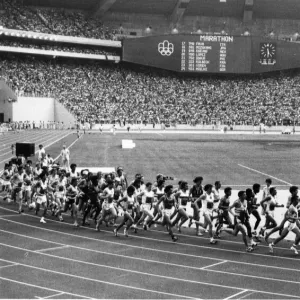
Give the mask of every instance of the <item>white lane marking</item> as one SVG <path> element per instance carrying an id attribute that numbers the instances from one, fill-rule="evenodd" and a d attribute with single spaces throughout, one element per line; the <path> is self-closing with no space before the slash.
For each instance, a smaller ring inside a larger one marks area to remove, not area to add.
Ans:
<path id="1" fill-rule="evenodd" d="M 6 265 L 4 266 L 0 266 L 0 269 L 6 268 L 14 266 L 15 266 L 19 265 L 17 263 L 13 263 L 13 264 Z"/>
<path id="2" fill-rule="evenodd" d="M 60 290 L 45 287 L 39 286 L 41 285 L 36 285 L 23 282 L 15 280 L 8 278 L 2 277 L 1 275 L 0 280 L 2 280 L 15 283 L 18 284 L 24 285 L 36 288 L 43 290 L 46 290 L 55 292 L 59 292 L 64 294 L 71 295 L 77 297 L 79 297 L 87 299 L 91 299 L 91 298 L 86 296 L 72 293 L 60 291 Z M 2 260 L 1 258 L 0 260 Z"/>
<path id="3" fill-rule="evenodd" d="M 17 214 L 5 215 L 0 215 L 0 217 L 10 217 L 19 216 L 22 214 L 15 213 Z M 3 196 L 0 196 L 0 198 L 3 198 Z"/>
<path id="4" fill-rule="evenodd" d="M 67 245 L 63 245 L 61 246 L 48 248 L 37 250 L 35 251 L 38 252 L 44 252 L 48 251 L 57 250 L 68 248 L 70 247 Z"/>
<path id="5" fill-rule="evenodd" d="M 65 294 L 66 293 L 60 292 L 62 293 L 59 293 L 45 297 L 41 298 L 43 299 L 47 299 L 58 296 Z"/>
<path id="6" fill-rule="evenodd" d="M 290 281 L 280 279 L 263 277 L 244 274 L 236 273 L 214 270 L 207 269 L 230 261 L 226 260 L 225 260 L 211 265 L 200 268 L 190 267 L 186 266 L 186 268 L 202 270 L 218 273 L 223 274 L 229 274 L 237 276 L 249 277 L 252 278 L 258 278 L 267 280 L 278 281 L 300 284 L 300 282 Z M 13 233 L 13 232 L 2 230 L 0 230 L 2 232 L 3 232 L 14 235 L 25 237 L 31 239 L 43 241 L 48 242 L 52 242 L 48 240 L 44 240 L 36 238 L 31 237 L 26 235 Z M 90 252 L 103 253 L 103 252 L 79 247 L 66 244 L 65 245 L 65 246 L 76 249 L 78 249 Z M 162 262 L 144 259 L 140 259 L 138 260 L 149 262 L 153 262 L 159 264 L 167 264 Z M 131 257 L 123 255 L 116 254 L 113 256 L 122 257 L 126 257 L 127 259 L 131 259 Z M 109 268 L 113 268 L 115 267 L 110 267 L 104 266 L 105 267 Z M 34 252 L 39 252 L 39 250 L 38 250 Z M 104 267 L 102 265 L 98 265 L 102 267 Z M 174 265 L 177 267 L 180 265 Z"/>
<path id="7" fill-rule="evenodd" d="M 33 142 L 39 138 L 49 136 L 53 134 L 53 132 L 48 132 L 44 135 L 40 134 L 40 131 L 37 136 L 37 133 L 29 135 L 22 135 L 15 140 L 11 140 L 9 143 L 22 142 L 28 141 L 29 142 Z M 4 149 L 9 149 L 11 148 L 11 144 L 7 147 L 6 148 L 7 144 L 5 144 L 4 148 L 0 149 L 1 153 Z M 7 152 L 10 153 L 11 151 Z M 3 156 L 3 155 L 4 154 L 0 155 Z"/>
<path id="8" fill-rule="evenodd" d="M 200 270 L 203 268 L 184 265 L 171 263 L 153 260 L 150 259 L 140 258 L 134 256 L 130 256 L 117 253 L 118 251 L 115 253 L 108 252 L 86 248 L 81 247 L 68 244 L 63 244 L 66 246 L 70 248 L 96 253 L 112 256 L 135 260 L 139 261 L 143 261 L 153 263 L 172 266 L 185 268 L 190 269 Z M 24 237 L 26 237 L 26 239 L 31 239 L 40 241 L 45 242 L 52 243 L 52 241 L 29 236 L 30 235 L 19 234 L 14 232 L 3 230 L 0 229 L 0 232 L 8 233 L 9 234 Z M 217 259 L 209 259 L 212 260 L 219 260 Z M 36 251 L 39 252 L 40 250 Z"/>
<path id="9" fill-rule="evenodd" d="M 180 233 L 175 234 L 179 237 L 181 236 L 186 237 L 193 239 L 199 240 L 210 240 L 210 238 L 209 237 L 201 236 L 197 236 L 189 235 L 181 233 Z M 221 241 L 222 243 L 235 244 L 244 245 L 240 242 L 231 240 L 224 240 L 222 239 Z M 151 228 L 151 229 L 148 230 L 151 232 L 156 232 L 160 233 L 164 235 L 168 235 L 168 232 L 165 232 L 160 230 L 156 230 Z M 259 242 L 259 247 L 266 248 L 270 249 L 269 248 L 269 247 L 260 243 Z M 276 248 L 276 249 L 287 250 L 287 248 L 277 247 Z"/>
<path id="10" fill-rule="evenodd" d="M 148 273 L 115 267 L 97 264 L 83 261 L 54 255 L 46 253 L 40 253 L 38 254 L 42 255 L 55 258 L 84 264 L 112 269 L 126 271 L 124 272 L 134 273 L 147 276 L 150 276 L 177 281 L 184 282 L 199 284 L 203 284 L 203 285 L 220 287 L 230 289 L 242 289 L 238 287 L 232 287 L 232 286 L 209 283 L 198 281 L 189 280 L 180 278 L 176 278 L 168 276 L 159 275 L 155 275 L 151 273 Z M 153 290 L 148 290 L 141 288 L 137 288 L 130 286 L 125 286 L 121 284 L 113 283 L 84 277 L 71 274 L 62 273 L 62 272 L 45 269 L 29 265 L 21 264 L 23 263 L 18 263 L 19 265 L 42 270 L 46 271 L 65 275 L 65 274 L 71 277 L 79 278 L 91 281 L 94 281 L 109 284 L 114 284 L 118 286 L 125 287 L 132 289 L 138 289 L 147 291 L 151 291 Z M 291 295 L 272 292 L 261 291 L 259 290 L 247 289 L 250 291 L 254 291 L 266 294 L 278 295 L 282 296 L 286 296 L 294 298 L 298 298 L 298 296 Z M 166 293 L 164 292 L 152 291 L 160 294 L 164 294 L 191 299 L 196 299 L 191 297 L 174 294 Z M 0 244 L 5 247 L 12 248 L 20 250 L 24 250 L 24 248 L 17 247 L 2 243 Z M 283 280 L 274 279 L 274 281 L 280 281 L 284 282 L 300 284 L 300 282 L 287 281 Z M 269 280 L 273 280 L 273 279 L 255 276 L 250 276 L 250 277 Z M 226 274 L 240 276 L 243 274 L 236 274 L 232 273 L 224 272 Z M 38 253 L 34 250 L 29 250 L 25 250 L 29 252 Z M 0 258 L 0 260 L 13 263 L 13 262 L 6 260 Z"/>
<path id="11" fill-rule="evenodd" d="M 189 299 L 195 299 L 195 297 L 190 297 L 182 295 L 174 294 L 173 293 L 161 292 L 154 290 L 147 289 L 120 284 L 113 282 L 109 282 L 101 280 L 89 278 L 77 275 L 61 272 L 43 268 L 33 266 L 21 263 L 18 265 L 42 271 L 61 275 L 65 276 L 79 279 L 88 281 L 101 283 L 109 285 L 116 286 L 124 288 L 133 290 L 137 290 L 157 294 L 168 295 L 168 296 L 184 298 Z M 52 255 L 45 253 L 38 253 L 41 255 L 54 257 L 56 256 Z M 13 248 L 20 250 L 22 250 L 22 248 L 6 245 L 7 246 Z M 7 262 L 14 263 L 13 261 L 5 260 L 0 258 L 1 261 L 5 261 Z M 0 245 L 1 245 L 5 246 L 5 244 L 0 243 Z M 29 251 L 35 253 L 37 253 L 34 251 Z M 67 260 L 71 260 L 73 259 L 65 259 Z M 123 269 L 115 268 L 121 270 Z M 61 258 L 57 256 L 57 258 Z M 91 264 L 93 263 L 88 263 Z M 92 264 L 95 265 L 97 264 Z"/>
<path id="12" fill-rule="evenodd" d="M 248 292 L 250 291 L 246 289 L 242 291 L 232 295 L 228 297 L 223 299 L 224 300 L 226 300 L 231 299 L 244 293 Z M 239 296 L 238 299 L 241 299 Z"/>
<path id="13" fill-rule="evenodd" d="M 145 247 L 126 244 L 93 238 L 89 237 L 81 236 L 69 233 L 62 232 L 50 229 L 40 227 L 7 219 L 0 217 L 0 219 L 13 223 L 22 224 L 20 225 L 33 228 L 37 228 L 41 230 L 58 233 L 63 235 L 72 236 L 79 238 L 84 239 L 105 243 L 117 245 L 124 246 L 131 248 L 142 249 L 150 251 L 166 253 L 164 252 L 166 251 L 153 248 L 149 248 Z M 290 270 L 293 271 L 300 272 L 300 269 L 295 269 L 273 266 L 259 264 L 249 263 L 241 261 L 242 264 L 269 268 Z M 197 258 L 202 258 L 224 261 L 224 259 L 220 259 L 211 257 L 188 254 L 178 252 L 168 251 L 168 253 L 172 254 L 185 256 Z M 270 257 L 269 255 L 264 255 L 260 255 L 267 258 L 272 258 L 272 260 L 277 259 L 285 259 L 295 261 L 295 258 L 287 258 L 279 256 L 274 256 Z M 225 249 L 220 249 L 201 246 L 190 244 L 180 244 L 184 246 L 187 245 L 198 247 L 208 248 L 210 249 L 223 251 Z M 39 217 L 26 214 L 22 214 L 31 217 L 39 219 Z M 47 220 L 57 223 L 62 224 L 61 222 L 50 219 Z M 73 227 L 73 225 L 65 222 L 64 225 L 71 226 Z M 150 240 L 158 241 L 167 242 L 167 241 L 155 239 Z M 226 259 L 230 262 L 236 263 L 236 261 Z M 9 210 L 11 209 L 4 208 L 0 206 L 1 209 Z M 96 231 L 92 229 L 84 227 L 81 228 L 88 229 Z M 233 252 L 244 253 L 244 252 L 233 251 Z M 106 232 L 112 234 L 108 231 L 104 231 Z M 283 248 L 285 250 L 289 250 L 284 248 Z M 253 255 L 253 253 L 250 254 Z"/>
<path id="14" fill-rule="evenodd" d="M 74 142 L 70 144 L 71 145 L 66 148 L 69 149 L 82 137 L 82 136 L 82 135 L 78 137 L 80 138 L 77 138 Z M 61 156 L 61 152 L 54 160 L 55 161 Z"/>
<path id="15" fill-rule="evenodd" d="M 225 260 L 224 261 L 220 261 L 222 262 L 215 263 L 211 265 L 206 266 L 201 268 L 201 270 L 207 270 L 205 269 L 209 268 L 225 263 L 229 261 Z M 210 271 L 209 269 L 208 271 Z"/>
<path id="16" fill-rule="evenodd" d="M 73 133 L 71 132 L 67 133 L 67 134 L 52 142 L 44 147 L 45 148 L 49 147 L 54 144 L 61 140 L 62 139 L 70 135 L 71 134 Z M 16 156 L 12 156 L 2 161 L 0 161 L 0 163 L 6 162 L 7 161 Z M 46 140 L 45 142 L 46 142 L 53 139 L 55 135 L 51 138 Z M 0 176 L 1 174 L 3 171 L 4 170 L 0 170 Z M 38 151 L 38 150 L 34 153 L 36 154 Z"/>
<path id="17" fill-rule="evenodd" d="M 39 140 L 41 138 L 46 138 L 46 136 L 47 136 L 48 139 L 50 136 L 54 136 L 52 137 L 56 136 L 51 133 L 48 133 L 47 135 L 43 136 L 38 136 L 37 138 L 37 136 L 30 140 L 30 142 L 35 142 Z M 4 156 L 11 153 L 11 150 L 7 152 L 1 154 L 0 157 Z M 24 139 L 19 139 L 19 141 L 21 140 L 21 143 L 22 141 Z M 9 146 L 8 148 L 10 148 Z"/>
<path id="18" fill-rule="evenodd" d="M 239 299 L 243 299 L 250 296 L 251 295 L 257 293 L 255 292 L 251 292 L 249 293 L 248 293 L 245 295 L 241 297 L 239 297 Z"/>
<path id="19" fill-rule="evenodd" d="M 285 181 L 273 176 L 259 171 L 252 168 L 250 168 L 241 164 L 238 164 L 239 166 L 254 172 L 264 175 L 268 177 L 270 177 L 276 180 L 286 184 L 289 186 L 292 186 L 292 184 L 288 182 Z"/>

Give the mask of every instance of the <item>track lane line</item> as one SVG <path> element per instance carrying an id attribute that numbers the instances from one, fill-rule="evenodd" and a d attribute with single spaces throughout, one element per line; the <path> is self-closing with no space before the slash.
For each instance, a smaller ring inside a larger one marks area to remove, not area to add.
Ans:
<path id="1" fill-rule="evenodd" d="M 262 175 L 266 175 L 264 176 L 270 177 L 276 180 L 286 184 L 289 186 L 292 186 L 292 184 L 288 182 L 285 181 L 273 176 L 259 171 L 248 167 L 241 164 L 239 164 L 237 165 L 241 167 L 260 174 Z"/>
<path id="2" fill-rule="evenodd" d="M 41 230 L 58 233 L 58 234 L 77 237 L 78 238 L 90 240 L 99 242 L 104 243 L 112 244 L 121 246 L 125 246 L 130 248 L 143 249 L 150 251 L 166 253 L 164 252 L 166 251 L 153 248 L 149 248 L 140 246 L 138 246 L 116 242 L 93 238 L 73 234 L 54 230 L 27 224 L 3 218 L 0 215 L 0 219 L 13 223 L 16 223 L 26 227 L 37 228 Z M 181 252 L 168 251 L 168 253 L 172 254 L 185 256 L 197 258 L 204 258 L 222 261 L 224 261 L 224 259 L 215 258 L 206 256 L 202 256 L 189 254 L 179 253 Z M 287 268 L 267 265 L 257 264 L 245 262 L 241 261 L 242 264 L 270 268 L 279 269 L 283 269 L 293 271 L 300 272 L 300 270 L 298 269 Z M 285 257 L 277 256 L 262 255 L 272 259 L 276 258 L 280 259 Z M 27 216 L 39 219 L 39 217 L 26 214 L 22 214 Z M 50 219 L 46 219 L 56 223 L 62 224 L 61 222 Z M 64 222 L 64 225 L 72 226 L 74 225 Z M 227 259 L 228 262 L 236 263 L 236 261 L 231 260 Z M 287 259 L 295 261 L 295 258 L 287 258 Z M 4 208 L 0 206 L 1 210 L 2 209 L 10 210 L 5 208 Z M 88 229 L 90 228 L 83 227 L 82 228 Z M 180 244 L 184 246 L 186 244 Z M 209 248 L 212 249 L 217 249 L 215 248 Z M 108 232 L 111 234 L 113 232 Z M 284 249 L 287 250 L 289 249 Z M 240 252 L 243 253 L 245 252 Z"/>
<path id="3" fill-rule="evenodd" d="M 96 253 L 102 254 L 110 256 L 120 257 L 139 261 L 146 261 L 146 262 L 159 264 L 172 266 L 185 268 L 197 270 L 201 270 L 203 268 L 184 265 L 171 263 L 142 258 L 127 255 L 115 253 L 113 253 L 87 248 L 76 246 L 69 244 L 63 244 L 66 246 L 70 248 Z M 54 243 L 49 240 L 42 239 L 23 234 L 21 234 L 13 232 L 0 229 L 0 232 L 2 232 L 14 235 L 23 237 L 44 242 L 52 243 Z M 212 258 L 209 260 L 218 260 Z M 39 251 L 41 250 L 36 250 Z"/>
<path id="4" fill-rule="evenodd" d="M 15 143 L 19 141 L 24 142 L 25 142 L 25 139 L 29 139 L 29 142 L 34 141 L 30 139 L 35 139 L 42 136 L 46 136 L 51 134 L 54 132 L 48 132 L 44 135 L 42 135 L 39 131 L 39 134 L 22 135 L 17 139 L 15 139 L 8 142 L 11 143 Z M 3 144 L 5 145 L 1 146 L 5 148 L 0 148 L 0 152 L 1 152 L 6 149 L 10 149 L 11 147 L 11 145 L 7 147 L 6 148 L 6 144 Z M 3 156 L 2 154 L 1 156 Z"/>
<path id="5" fill-rule="evenodd" d="M 215 266 L 220 264 L 230 262 L 227 260 L 225 260 L 220 262 L 200 268 L 185 266 L 186 268 L 199 270 L 203 270 L 224 274 L 231 274 L 231 275 L 247 277 L 254 278 L 259 278 L 267 280 L 280 281 L 288 282 L 293 283 L 300 284 L 300 282 L 288 281 L 280 279 L 263 277 L 251 275 L 248 275 L 237 273 L 228 272 L 215 270 L 211 270 L 207 269 Z M 0 232 L 9 233 L 7 234 L 15 235 L 45 242 L 52 242 L 49 240 L 45 240 L 28 236 L 29 235 L 20 234 L 9 231 L 3 230 L 0 229 Z M 102 254 L 106 254 L 107 253 L 101 251 L 84 248 L 70 245 L 71 244 L 61 244 L 67 247 L 68 247 L 85 251 L 90 252 L 98 253 Z M 138 260 L 145 261 L 145 262 L 161 264 L 165 265 L 166 263 L 153 260 L 143 259 L 139 258 L 141 259 L 135 259 Z M 115 254 L 111 255 L 113 256 L 122 257 L 131 258 L 130 256 Z M 171 264 L 167 263 L 168 265 L 172 265 L 177 267 L 181 265 Z M 38 253 L 41 250 L 37 250 Z M 54 247 L 57 248 L 62 248 L 60 247 Z M 109 252 L 108 255 L 110 255 Z M 290 268 L 289 271 L 291 271 Z"/>
<path id="6" fill-rule="evenodd" d="M 42 137 L 41 136 L 37 137 L 38 136 L 34 137 L 31 141 L 30 139 L 30 142 L 34 142 L 35 143 Z M 1 157 L 11 154 L 11 149 L 10 151 L 0 154 L 0 158 Z M 48 137 L 46 138 L 49 138 L 51 136 L 55 137 L 53 136 L 56 136 L 51 133 L 46 134 L 48 135 L 42 136 L 44 138 Z M 19 141 L 21 140 L 23 139 L 19 139 Z"/>
<path id="7" fill-rule="evenodd" d="M 221 264 L 226 263 L 229 261 L 225 260 L 217 263 L 215 263 L 211 265 L 206 266 L 201 268 L 201 270 L 207 270 L 207 268 L 210 268 Z M 209 269 L 208 271 L 210 271 Z"/>
<path id="8" fill-rule="evenodd" d="M 130 270 L 116 267 L 111 267 L 104 265 L 97 264 L 83 261 L 54 255 L 46 253 L 40 253 L 34 250 L 29 250 L 22 248 L 5 244 L 4 243 L 0 243 L 2 246 L 16 249 L 29 252 L 36 253 L 46 256 L 69 261 L 95 266 L 114 269 L 123 271 L 131 273 L 136 273 L 141 275 L 158 277 L 160 278 L 186 282 L 190 283 L 201 284 L 211 286 L 219 287 L 229 289 L 241 290 L 246 291 L 242 288 L 210 283 L 188 280 L 180 278 L 168 277 L 170 276 L 154 275 L 154 274 Z M 298 298 L 298 296 L 292 295 L 273 292 L 269 292 L 258 290 L 251 289 L 247 289 L 247 291 L 251 291 L 259 293 L 267 294 L 276 295 L 294 298 Z M 71 277 L 76 277 L 81 278 L 86 280 L 102 282 L 123 287 L 125 286 L 121 284 L 107 282 L 90 278 L 88 278 L 71 274 L 67 274 L 67 275 Z M 44 270 L 50 272 L 61 274 L 66 274 L 66 273 L 61 272 L 37 267 L 19 263 L 17 264 L 22 265 L 32 268 Z M 184 296 L 179 295 L 170 293 L 160 292 L 156 291 L 156 293 L 166 294 L 167 295 L 183 297 L 189 299 L 195 299 L 194 297 Z M 129 286 L 124 287 L 131 288 L 138 289 L 151 292 L 151 290 L 141 288 L 137 288 Z M 284 282 L 295 283 L 300 284 L 299 282 L 284 281 Z M 8 262 L 15 263 L 7 260 L 0 259 Z M 233 274 L 239 276 L 243 274 Z M 261 277 L 252 276 L 255 278 L 259 278 Z M 230 272 L 226 274 L 231 274 Z M 262 279 L 267 279 L 266 277 Z"/>
<path id="9" fill-rule="evenodd" d="M 39 252 L 44 252 L 56 250 L 65 249 L 69 248 L 69 246 L 67 245 L 60 245 L 62 246 L 48 248 L 37 250 L 34 251 Z"/>
<path id="10" fill-rule="evenodd" d="M 13 264 L 6 265 L 4 266 L 0 266 L 0 270 L 1 269 L 9 267 L 16 266 L 19 265 L 17 263 L 13 263 Z"/>
<path id="11" fill-rule="evenodd" d="M 240 295 L 244 293 L 248 292 L 250 291 L 246 289 L 242 291 L 232 295 L 228 297 L 223 299 L 224 300 L 232 299 L 232 298 Z M 237 298 L 240 299 L 240 298 L 241 297 Z"/>
<path id="12" fill-rule="evenodd" d="M 123 270 L 121 271 L 137 274 L 156 277 L 164 279 L 169 279 L 174 281 L 178 281 L 190 283 L 197 283 L 205 285 L 227 287 L 222 285 L 191 280 L 162 275 L 153 274 L 144 272 L 127 269 L 105 265 L 82 261 L 83 260 L 74 259 L 66 257 L 58 256 L 53 254 L 43 253 L 43 251 L 37 250 L 30 250 L 10 245 L 2 243 L 0 245 L 9 247 L 14 248 L 20 250 L 25 250 L 28 252 L 33 252 L 37 253 L 51 257 L 74 262 L 86 264 L 94 266 L 98 266 L 102 268 L 117 270 Z M 204 271 L 211 272 L 228 275 L 238 276 L 252 278 L 265 280 L 270 281 L 275 281 L 296 284 L 300 284 L 300 282 L 296 281 L 286 280 L 267 277 L 257 276 L 231 272 L 206 269 L 200 268 Z M 233 289 L 236 287 L 232 287 L 228 287 Z M 214 267 L 212 265 L 207 267 Z M 218 263 L 214 265 L 221 264 Z M 227 262 L 224 261 L 223 263 Z"/>
<path id="13" fill-rule="evenodd" d="M 43 299 L 47 299 L 58 296 L 65 294 L 66 293 L 61 292 L 63 293 L 59 293 L 45 297 L 41 298 Z"/>
<path id="14" fill-rule="evenodd" d="M 93 299 L 91 298 L 83 295 L 71 293 L 62 291 L 55 289 L 44 287 L 36 285 L 23 282 L 7 278 L 0 276 L 0 280 L 2 280 L 12 282 L 14 283 L 28 286 L 40 289 L 45 290 L 62 293 L 64 294 L 71 295 L 77 297 L 79 297 L 87 299 Z M 0 260 L 2 260 L 1 258 Z"/>
<path id="15" fill-rule="evenodd" d="M 210 239 L 209 237 L 201 236 L 196 236 L 179 233 L 176 233 L 176 236 L 181 236 L 197 240 L 205 240 L 209 241 Z M 240 242 L 236 241 L 226 240 L 220 239 L 219 241 L 223 243 L 235 244 L 244 245 Z M 165 232 L 161 230 L 149 229 L 150 232 L 156 232 L 160 233 L 164 235 L 168 235 L 168 232 Z M 268 249 L 269 247 L 260 243 L 258 243 L 258 246 L 263 248 L 267 248 Z M 277 247 L 276 248 L 276 249 L 287 250 L 287 248 Z"/>
<path id="16" fill-rule="evenodd" d="M 74 132 L 70 132 L 65 135 L 56 140 L 45 146 L 44 147 L 45 149 L 56 143 L 66 137 L 73 133 Z M 0 164 L 9 160 L 14 157 L 16 156 L 11 156 L 11 157 L 4 159 L 6 160 L 0 161 Z M 46 143 L 51 140 L 56 136 L 54 134 L 53 138 L 51 138 L 45 141 L 44 143 Z M 0 175 L 2 174 L 3 170 L 4 169 L 0 170 Z M 38 150 L 34 152 L 36 153 L 35 154 L 39 151 Z"/>
<path id="17" fill-rule="evenodd" d="M 195 297 L 190 297 L 171 293 L 163 292 L 136 287 L 132 287 L 132 286 L 115 283 L 113 282 L 109 282 L 101 280 L 89 278 L 77 275 L 65 273 L 63 272 L 51 270 L 44 268 L 37 267 L 21 263 L 17 263 L 21 266 L 27 267 L 33 269 L 40 270 L 46 272 L 57 274 L 78 279 L 89 281 L 96 282 L 109 285 L 116 286 L 123 288 L 137 290 L 151 293 L 164 295 L 189 299 L 195 299 Z M 35 251 L 30 251 L 27 252 L 31 252 L 42 255 L 47 256 L 54 256 L 46 253 L 39 253 Z M 18 247 L 6 245 L 9 247 L 14 248 L 20 250 L 25 250 L 23 249 Z M 9 262 L 11 263 L 15 263 L 15 262 L 8 260 L 7 260 L 0 258 L 1 261 Z M 0 245 L 5 245 L 1 243 L 0 243 Z M 60 259 L 62 258 L 58 257 L 56 257 Z"/>

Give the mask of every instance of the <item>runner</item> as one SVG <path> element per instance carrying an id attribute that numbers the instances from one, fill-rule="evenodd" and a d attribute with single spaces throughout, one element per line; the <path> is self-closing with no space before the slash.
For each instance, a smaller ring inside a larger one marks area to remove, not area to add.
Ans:
<path id="1" fill-rule="evenodd" d="M 122 207 L 122 208 L 124 212 L 124 216 L 122 221 L 116 229 L 114 229 L 115 236 L 118 236 L 118 230 L 119 230 L 126 224 L 125 228 L 124 229 L 124 235 L 128 237 L 128 231 L 132 225 L 133 223 L 133 214 L 134 206 L 136 205 L 137 201 L 135 195 L 134 197 L 135 190 L 133 186 L 129 186 L 127 189 L 127 195 L 118 200 L 117 205 Z"/>
<path id="2" fill-rule="evenodd" d="M 298 254 L 297 245 L 299 244 L 300 240 L 300 230 L 298 226 L 297 225 L 297 221 L 299 221 L 299 212 L 298 214 L 299 206 L 299 200 L 298 196 L 293 196 L 291 199 L 291 205 L 289 206 L 287 218 L 287 224 L 285 228 L 283 230 L 280 236 L 271 243 L 269 245 L 270 253 L 274 253 L 274 246 L 277 244 L 287 236 L 289 232 L 293 232 L 296 235 L 294 243 L 291 247 L 290 249 L 296 254 Z"/>
<path id="3" fill-rule="evenodd" d="M 242 234 L 243 241 L 246 247 L 246 251 L 248 252 L 252 252 L 253 248 L 248 244 L 247 237 L 247 229 L 245 224 L 247 216 L 247 212 L 246 201 L 244 201 L 246 197 L 245 191 L 239 191 L 238 194 L 238 198 L 233 204 L 229 206 L 229 210 L 232 214 L 234 217 L 234 223 L 235 225 L 234 229 L 230 228 L 222 228 L 220 232 L 224 231 L 235 236 L 237 236 L 239 230 Z"/>
<path id="4" fill-rule="evenodd" d="M 204 194 L 199 197 L 195 203 L 199 208 L 200 202 L 202 203 L 202 207 L 204 219 L 205 220 L 204 224 L 200 223 L 199 221 L 195 221 L 196 224 L 198 224 L 204 228 L 209 227 L 210 244 L 215 244 L 218 242 L 214 239 L 213 234 L 213 225 L 212 225 L 214 206 L 214 195 L 212 191 L 213 186 L 211 184 L 207 184 L 204 188 Z"/>
<path id="5" fill-rule="evenodd" d="M 179 239 L 173 234 L 172 228 L 172 224 L 170 218 L 175 208 L 175 197 L 173 193 L 173 185 L 169 185 L 164 188 L 165 193 L 160 199 L 158 202 L 158 206 L 161 202 L 163 204 L 162 209 L 162 214 L 163 218 L 161 223 L 157 222 L 163 226 L 167 226 L 166 227 L 173 241 L 175 242 Z"/>

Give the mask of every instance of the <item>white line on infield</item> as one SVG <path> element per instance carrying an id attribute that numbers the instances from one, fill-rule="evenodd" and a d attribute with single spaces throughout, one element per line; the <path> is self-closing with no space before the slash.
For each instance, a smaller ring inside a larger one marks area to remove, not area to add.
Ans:
<path id="1" fill-rule="evenodd" d="M 265 173 L 259 171 L 248 167 L 241 164 L 238 164 L 239 166 L 254 172 L 270 177 L 276 180 L 284 183 L 290 186 L 292 186 L 292 184 L 283 180 L 282 180 L 278 178 Z"/>

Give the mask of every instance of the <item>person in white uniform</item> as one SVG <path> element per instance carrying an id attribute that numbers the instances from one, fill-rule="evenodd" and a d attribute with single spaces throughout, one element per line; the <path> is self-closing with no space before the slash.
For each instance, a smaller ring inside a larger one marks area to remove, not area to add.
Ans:
<path id="1" fill-rule="evenodd" d="M 68 172 L 70 168 L 70 153 L 69 149 L 66 148 L 66 145 L 63 145 L 63 148 L 61 152 L 61 160 L 62 166 L 60 166 Z"/>

